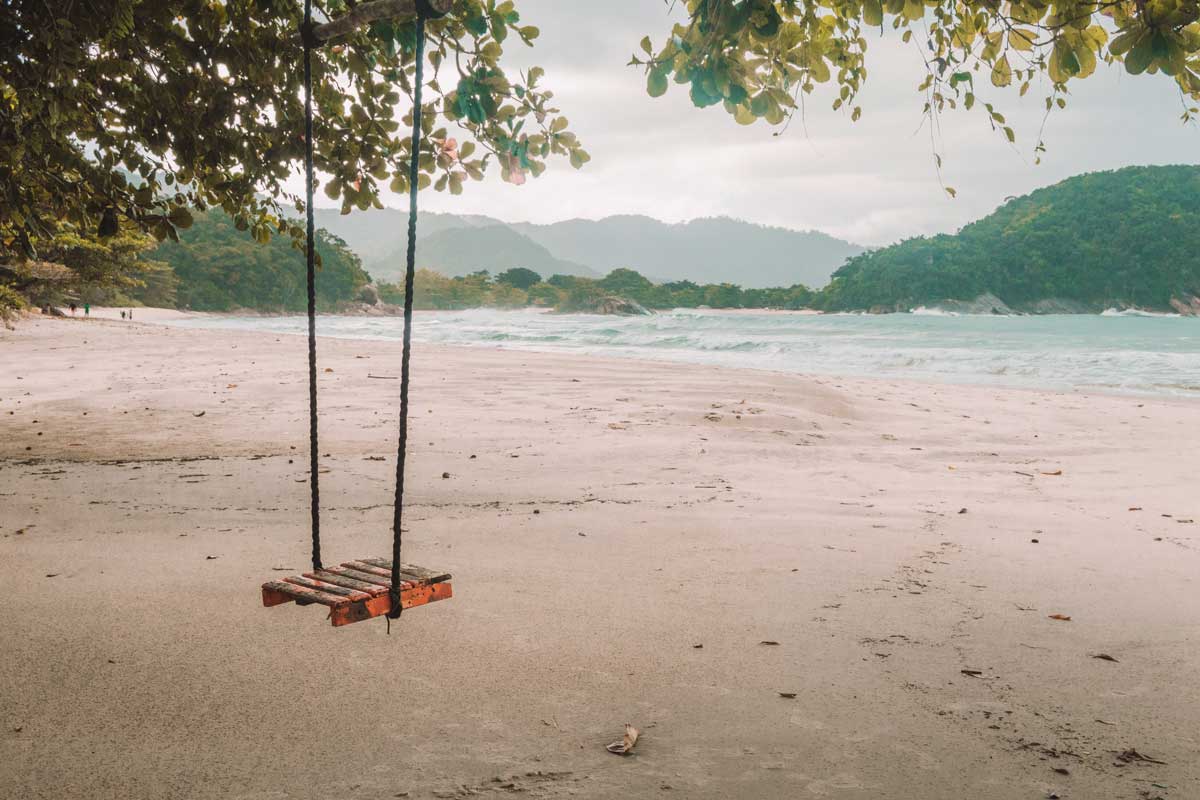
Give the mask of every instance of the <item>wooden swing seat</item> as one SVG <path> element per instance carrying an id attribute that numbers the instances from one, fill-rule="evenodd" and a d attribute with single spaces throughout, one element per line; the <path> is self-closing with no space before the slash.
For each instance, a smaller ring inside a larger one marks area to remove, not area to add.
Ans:
<path id="1" fill-rule="evenodd" d="M 299 605 L 319 604 L 329 607 L 332 626 L 341 626 L 387 614 L 391 609 L 390 587 L 391 560 L 372 558 L 347 562 L 340 565 L 264 583 L 262 587 L 263 606 L 269 607 L 295 601 Z M 411 565 L 401 564 L 401 608 L 406 609 L 453 597 L 450 574 Z"/>

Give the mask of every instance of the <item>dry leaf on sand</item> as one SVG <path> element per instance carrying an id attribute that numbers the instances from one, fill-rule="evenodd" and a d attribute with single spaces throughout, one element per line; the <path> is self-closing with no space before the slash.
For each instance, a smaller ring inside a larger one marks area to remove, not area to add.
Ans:
<path id="1" fill-rule="evenodd" d="M 1048 476 L 1061 476 L 1064 472 L 1060 469 L 1053 471 L 1042 471 L 1041 474 Z"/>
<path id="2" fill-rule="evenodd" d="M 622 740 L 611 743 L 605 748 L 611 753 L 622 755 L 628 755 L 634 748 L 638 740 L 640 733 L 638 729 L 627 723 L 625 726 L 625 731 Z"/>
<path id="3" fill-rule="evenodd" d="M 1048 615 L 1048 618 L 1051 619 L 1061 621 L 1071 621 L 1071 616 L 1057 613 L 1055 614 Z"/>

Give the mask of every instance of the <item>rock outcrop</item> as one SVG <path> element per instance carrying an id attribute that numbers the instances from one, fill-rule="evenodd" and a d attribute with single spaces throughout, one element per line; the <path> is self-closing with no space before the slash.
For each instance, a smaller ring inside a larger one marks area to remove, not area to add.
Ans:
<path id="1" fill-rule="evenodd" d="M 1171 297 L 1170 304 L 1175 311 L 1184 316 L 1200 316 L 1200 298 L 1194 295 L 1190 295 L 1183 298 Z"/>
<path id="2" fill-rule="evenodd" d="M 616 295 L 605 295 L 596 298 L 584 307 L 575 309 L 573 313 L 587 313 L 624 316 L 633 316 L 650 315 L 654 314 L 636 301 Z"/>

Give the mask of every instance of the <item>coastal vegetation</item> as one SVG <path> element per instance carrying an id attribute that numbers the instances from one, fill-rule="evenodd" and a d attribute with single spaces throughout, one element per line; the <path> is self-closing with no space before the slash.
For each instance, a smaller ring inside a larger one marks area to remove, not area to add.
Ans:
<path id="1" fill-rule="evenodd" d="M 197 215 L 192 226 L 180 234 L 179 241 L 163 241 L 148 255 L 169 267 L 178 281 L 176 305 L 181 308 L 209 311 L 252 309 L 271 311 L 303 311 L 306 307 L 306 267 L 304 254 L 288 237 L 273 237 L 265 241 L 256 241 L 249 232 L 240 229 L 235 219 L 218 210 Z M 318 228 L 315 246 L 320 265 L 316 275 L 317 306 L 327 312 L 352 299 L 370 280 L 359 259 L 340 239 Z"/>
<path id="2" fill-rule="evenodd" d="M 1102 310 L 1113 306 L 1168 310 L 1177 302 L 1200 293 L 1200 261 L 1194 255 L 1200 245 L 1200 166 L 1137 167 L 1085 174 L 1008 201 L 992 214 L 961 229 L 957 234 L 916 238 L 850 259 L 816 298 L 815 306 L 829 310 L 905 310 L 917 306 L 969 300 L 990 293 L 1015 310 Z"/>
<path id="3" fill-rule="evenodd" d="M 528 270 L 511 270 L 494 277 L 483 271 L 460 277 L 449 277 L 428 269 L 418 270 L 415 281 L 414 307 L 421 309 L 460 309 L 478 307 L 515 308 L 529 306 L 549 308 L 564 312 L 587 312 L 595 310 L 607 298 L 625 298 L 650 309 L 689 308 L 806 308 L 815 294 L 802 285 L 776 289 L 747 289 L 728 283 L 703 285 L 685 281 L 656 284 L 634 270 L 620 268 L 599 279 L 557 274 L 544 279 Z M 402 304 L 404 296 L 402 285 L 384 283 L 379 286 L 380 297 L 387 303 Z"/>

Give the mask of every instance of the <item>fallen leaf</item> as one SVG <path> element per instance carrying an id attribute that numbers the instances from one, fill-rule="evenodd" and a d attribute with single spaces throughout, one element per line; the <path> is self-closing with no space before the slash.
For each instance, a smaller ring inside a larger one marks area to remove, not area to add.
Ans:
<path id="1" fill-rule="evenodd" d="M 1115 725 L 1115 723 L 1101 719 L 1096 718 L 1098 719 L 1094 720 L 1098 723 L 1109 726 L 1111 726 Z"/>
<path id="2" fill-rule="evenodd" d="M 797 692 L 778 692 L 779 697 L 786 699 L 793 699 L 797 697 Z"/>
<path id="3" fill-rule="evenodd" d="M 627 723 L 625 726 L 625 731 L 622 740 L 611 743 L 605 748 L 611 753 L 622 755 L 628 755 L 634 748 L 638 740 L 640 733 L 638 729 Z"/>
<path id="4" fill-rule="evenodd" d="M 1048 615 L 1048 618 L 1051 619 L 1061 621 L 1071 621 L 1071 616 L 1057 613 L 1055 614 Z"/>
<path id="5" fill-rule="evenodd" d="M 237 384 L 235 383 L 231 383 L 227 385 L 227 389 L 232 389 L 237 388 Z"/>
<path id="6" fill-rule="evenodd" d="M 968 509 L 964 507 L 960 509 L 957 513 L 961 515 L 964 514 L 968 513 Z"/>
<path id="7" fill-rule="evenodd" d="M 1130 512 L 1141 511 L 1143 510 L 1142 507 L 1129 507 L 1129 509 L 1128 509 Z"/>
<path id="8" fill-rule="evenodd" d="M 332 373 L 335 371 L 331 368 L 325 368 L 324 371 L 326 373 Z"/>
<path id="9" fill-rule="evenodd" d="M 1118 659 L 1108 654 L 1102 653 L 1092 655 L 1092 658 L 1096 659 L 1103 660 L 1115 663 L 1119 663 Z"/>
<path id="10" fill-rule="evenodd" d="M 51 578 L 58 576 L 61 573 L 50 573 L 44 577 Z"/>
<path id="11" fill-rule="evenodd" d="M 778 641 L 768 640 L 764 640 L 760 642 L 760 645 L 771 646 L 777 646 L 780 644 Z"/>
<path id="12" fill-rule="evenodd" d="M 1066 768 L 1060 767 L 1056 767 L 1052 769 L 1055 772 L 1062 775 L 1070 775 L 1070 771 Z"/>
<path id="13" fill-rule="evenodd" d="M 194 412 L 193 416 L 198 418 L 201 417 L 205 416 L 206 412 L 204 411 Z"/>
<path id="14" fill-rule="evenodd" d="M 967 669 L 961 669 L 960 672 L 965 675 L 973 677 L 979 677 L 983 675 L 983 673 L 981 670 Z"/>
<path id="15" fill-rule="evenodd" d="M 1141 754 L 1133 747 L 1116 754 L 1116 758 L 1120 761 L 1126 763 L 1137 762 L 1141 762 L 1165 765 L 1166 762 Z"/>
<path id="16" fill-rule="evenodd" d="M 703 643 L 693 644 L 692 647 L 694 649 L 703 649 Z"/>
<path id="17" fill-rule="evenodd" d="M 1064 472 L 1060 469 L 1053 471 L 1042 471 L 1041 474 L 1048 476 L 1061 476 Z"/>

